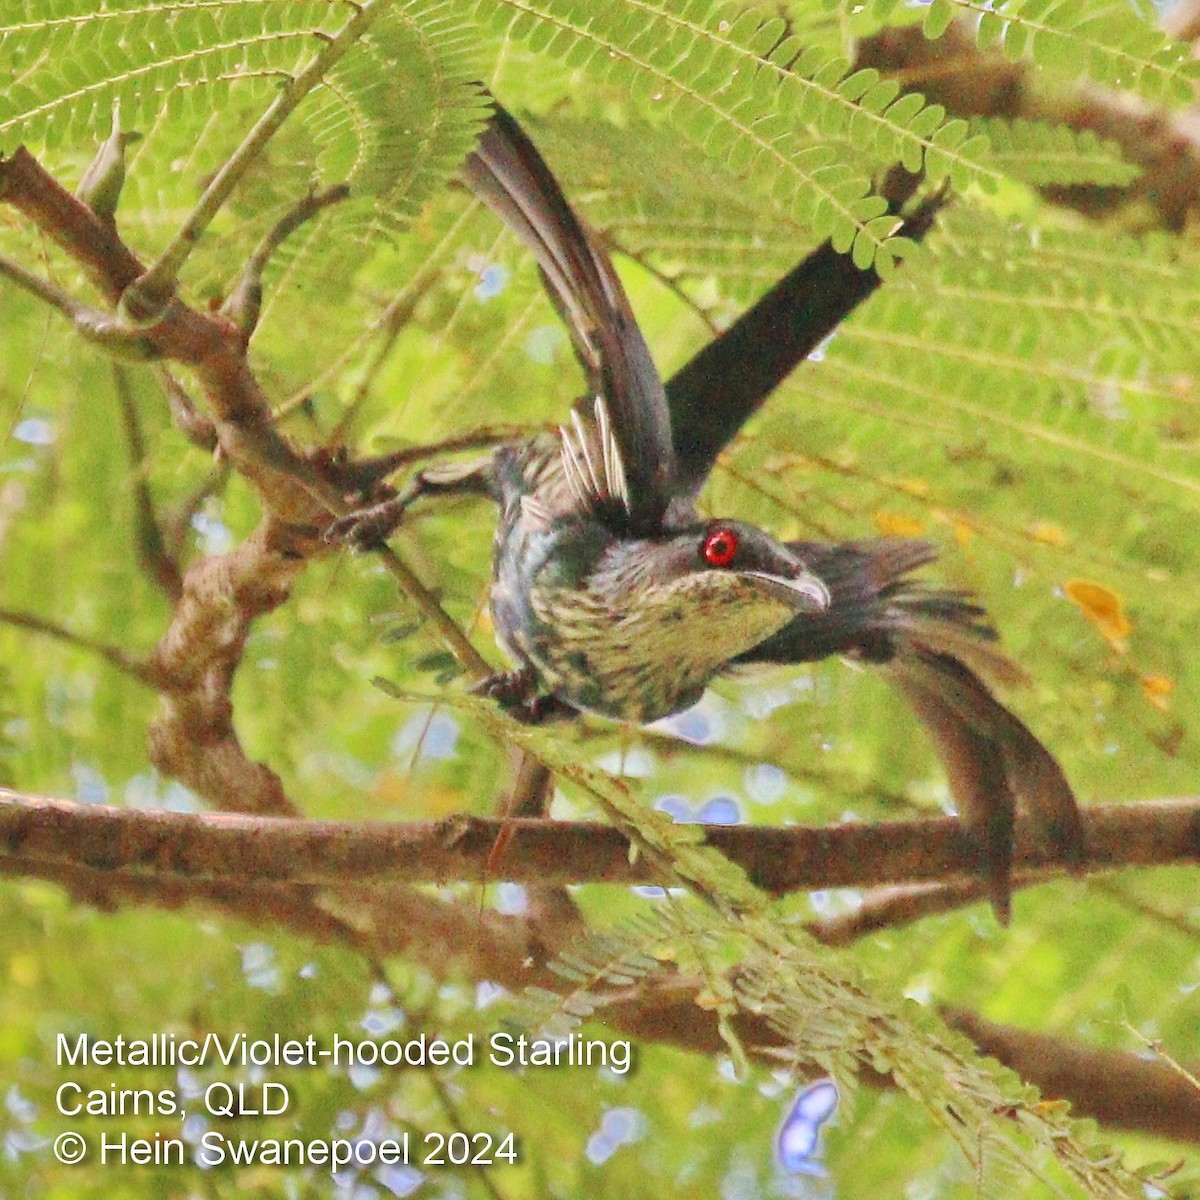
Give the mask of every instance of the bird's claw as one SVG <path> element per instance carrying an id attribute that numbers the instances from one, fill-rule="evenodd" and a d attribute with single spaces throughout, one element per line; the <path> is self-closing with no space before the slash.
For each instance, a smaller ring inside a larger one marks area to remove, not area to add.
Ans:
<path id="1" fill-rule="evenodd" d="M 520 703 L 505 709 L 519 723 L 532 726 L 569 718 L 576 715 L 576 710 L 552 694 L 546 693 L 539 693 Z"/>
<path id="2" fill-rule="evenodd" d="M 498 672 L 482 680 L 471 689 L 473 693 L 493 700 L 518 722 L 528 725 L 536 725 L 573 715 L 575 710 L 552 694 L 539 691 L 536 675 L 528 669 L 506 672 Z"/>
<path id="3" fill-rule="evenodd" d="M 332 543 L 347 545 L 359 550 L 368 550 L 380 548 L 401 522 L 406 504 L 399 502 L 400 498 L 394 498 L 358 510 L 333 522 L 324 534 L 325 540 Z"/>
<path id="4" fill-rule="evenodd" d="M 497 672 L 488 676 L 471 687 L 472 693 L 495 701 L 503 707 L 507 708 L 527 700 L 536 687 L 536 680 L 529 670 L 515 670 L 507 672 Z"/>

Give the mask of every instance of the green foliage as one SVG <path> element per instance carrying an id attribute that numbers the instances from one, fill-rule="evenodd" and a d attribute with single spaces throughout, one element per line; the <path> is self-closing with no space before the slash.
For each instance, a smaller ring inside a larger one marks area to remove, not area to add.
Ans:
<path id="1" fill-rule="evenodd" d="M 869 266 L 882 252 L 885 267 L 895 250 L 883 251 L 891 224 L 866 175 L 845 167 L 836 146 L 843 141 L 886 162 L 896 158 L 915 171 L 924 167 L 932 177 L 992 185 L 995 175 L 985 164 L 986 138 L 969 136 L 965 121 L 945 119 L 944 110 L 882 78 L 872 69 L 852 71 L 846 59 L 818 45 L 803 48 L 781 20 L 765 20 L 753 10 L 740 13 L 720 0 L 686 5 L 555 0 L 540 4 L 479 1 L 475 10 L 507 35 L 538 51 L 559 51 L 574 65 L 589 69 L 671 114 L 673 128 L 710 155 L 752 178 L 769 175 L 768 193 L 795 220 L 844 249 L 855 248 L 856 261 Z M 814 143 L 796 135 L 804 130 L 821 139 Z M 758 86 L 762 76 L 774 80 L 774 86 Z"/>
<path id="2" fill-rule="evenodd" d="M 992 1188 L 997 1177 L 1011 1185 L 1024 1175 L 1048 1184 L 1063 1171 L 1092 1196 L 1136 1196 L 1138 1182 L 1110 1158 L 1086 1126 L 1065 1119 L 1051 1107 L 1029 1111 L 1030 1090 L 1012 1073 L 978 1066 L 966 1039 L 936 1030 L 924 1011 L 913 1003 L 882 1010 L 858 983 L 853 969 L 799 936 L 780 936 L 779 925 L 763 928 L 745 924 L 734 995 L 724 996 L 719 986 L 696 1001 L 716 1006 L 721 1002 L 766 1021 L 785 1041 L 800 1070 L 834 1078 L 841 1096 L 852 1102 L 862 1070 L 891 1074 L 931 1111 Z M 551 964 L 574 988 L 566 996 L 532 988 L 520 1012 L 523 1021 L 546 1035 L 566 1037 L 594 1013 L 605 990 L 638 986 L 663 967 L 647 950 L 671 947 L 670 957 L 712 965 L 724 930 L 684 901 L 660 909 L 656 919 L 642 915 L 634 922 L 598 933 Z M 744 1065 L 744 1055 L 731 1026 L 724 1027 L 733 1061 Z M 1015 1106 L 1023 1109 L 1019 1131 L 1005 1116 Z"/>
<path id="3" fill-rule="evenodd" d="M 992 150 L 992 161 L 1003 168 L 1006 173 L 1031 185 L 1070 185 L 1125 186 L 1139 176 L 1138 168 L 1124 160 L 1117 144 L 1103 140 L 1090 130 L 1078 132 L 1065 126 L 1026 120 L 1007 121 L 995 118 L 974 120 L 971 125 L 986 135 Z"/>
<path id="4" fill-rule="evenodd" d="M 38 0 L 20 0 L 6 6 L 0 49 L 15 81 L 4 89 L 0 130 L 7 150 L 19 139 L 54 146 L 79 144 L 105 125 L 113 106 L 120 102 L 127 127 L 135 128 L 204 111 L 217 112 L 247 92 L 261 103 L 306 56 L 317 34 L 330 35 L 347 9 L 320 3 L 200 5 L 162 5 L 146 0 L 116 9 L 83 0 L 46 4 Z"/>
<path id="5" fill-rule="evenodd" d="M 971 0 L 932 0 L 923 26 L 928 37 L 940 37 L 956 14 L 967 13 L 974 18 L 977 45 L 982 49 L 997 47 L 1012 61 L 1029 58 L 1044 70 L 1075 78 L 1087 77 L 1099 84 L 1135 90 L 1151 100 L 1188 104 L 1200 72 L 1188 46 L 1169 40 L 1124 0 L 1093 0 L 1085 5 L 1068 0 L 1003 0 L 994 4 Z M 875 6 L 882 15 L 896 6 L 896 0 L 884 0 Z"/>
<path id="6" fill-rule="evenodd" d="M 16 82 L 0 94 L 0 152 L 25 141 L 55 151 L 78 155 L 118 111 L 123 128 L 147 135 L 134 154 L 144 169 L 133 174 L 142 185 L 161 186 L 161 170 L 197 163 L 196 186 L 206 180 L 200 163 L 219 163 L 245 136 L 253 119 L 355 10 L 350 4 L 262 2 L 162 5 L 149 0 L 117 9 L 72 0 L 55 12 L 32 2 L 0 29 L 0 56 L 13 67 Z M 450 176 L 468 151 L 485 114 L 474 82 L 480 71 L 472 28 L 443 0 L 408 0 L 388 6 L 352 55 L 342 59 L 304 103 L 284 137 L 272 145 L 244 190 L 244 203 L 257 220 L 279 215 L 296 199 L 297 189 L 347 184 L 353 198 L 314 223 L 280 261 L 299 279 L 329 283 L 354 265 L 381 232 L 402 229 L 428 196 Z M 128 220 L 144 202 L 153 221 L 161 211 L 161 192 L 146 195 L 134 184 L 122 210 Z M 223 244 L 217 264 L 244 248 L 256 225 L 244 222 L 236 233 L 242 245 Z M 202 273 L 192 286 L 205 287 Z"/>
<path id="7" fill-rule="evenodd" d="M 963 12 L 1052 99 L 1078 77 L 1172 103 L 1189 99 L 1197 68 L 1129 3 L 853 4 L 750 5 L 658 0 L 397 0 L 265 146 L 187 262 L 182 291 L 198 307 L 229 294 L 252 247 L 310 189 L 349 182 L 353 195 L 294 232 L 270 264 L 250 361 L 297 442 L 372 451 L 422 445 L 502 422 L 532 427 L 559 420 L 579 385 L 569 348 L 527 255 L 450 182 L 484 115 L 476 78 L 520 112 L 574 201 L 614 249 L 657 361 L 667 375 L 825 236 L 883 271 L 910 254 L 882 291 L 793 376 L 723 459 L 702 501 L 791 536 L 922 535 L 945 549 L 934 578 L 977 591 L 1035 685 L 1008 698 L 1057 755 L 1084 800 L 1188 794 L 1200 778 L 1197 561 L 1200 263 L 1193 237 L 1093 224 L 1038 197 L 1042 185 L 1124 188 L 1138 173 L 1109 142 L 1047 122 L 963 120 L 847 58 L 853 32 L 922 22 L 931 36 Z M 974 1054 L 929 1014 L 933 1002 L 973 1006 L 993 1019 L 1134 1050 L 1124 1020 L 1189 1062 L 1198 1057 L 1192 874 L 1183 869 L 1106 884 L 1065 882 L 1020 895 L 1012 932 L 974 911 L 887 931 L 833 955 L 799 932 L 800 921 L 853 907 L 857 894 L 770 901 L 653 804 L 729 799 L 747 822 L 815 824 L 938 813 L 948 798 L 941 768 L 879 679 L 832 663 L 761 682 L 722 682 L 687 719 L 635 734 L 598 723 L 526 735 L 462 693 L 438 641 L 372 560 L 336 555 L 307 569 L 288 603 L 254 626 L 233 694 L 238 736 L 308 814 L 336 819 L 418 819 L 493 810 L 506 787 L 506 746 L 522 739 L 559 770 L 555 813 L 615 820 L 689 892 L 659 897 L 599 884 L 575 896 L 592 929 L 555 963 L 562 986 L 491 1007 L 454 965 L 387 962 L 199 911 L 97 913 L 46 886 L 10 884 L 1 898 L 5 1088 L 25 1134 L 58 1132 L 50 1048 L 58 1030 L 333 1033 L 392 1027 L 459 1035 L 502 1027 L 584 1029 L 613 1000 L 683 971 L 702 978 L 725 1039 L 718 1057 L 644 1045 L 635 1075 L 315 1071 L 293 1080 L 297 1109 L 269 1129 L 292 1137 L 381 1122 L 415 1130 L 514 1123 L 526 1134 L 525 1165 L 494 1177 L 508 1195 L 794 1194 L 772 1165 L 772 1133 L 797 1083 L 817 1067 L 836 1076 L 845 1094 L 826 1157 L 841 1195 L 1005 1196 L 1142 1194 L 1104 1141 Z M 233 546 L 259 523 L 259 501 L 174 431 L 152 371 L 131 372 L 147 459 L 131 464 L 109 365 L 9 280 L 0 280 L 0 611 L 30 613 L 137 658 L 152 653 L 169 608 L 140 565 L 132 532 L 141 477 L 187 564 Z M 0 10 L 0 147 L 23 144 L 73 188 L 113 120 L 135 133 L 117 228 L 147 262 L 164 247 L 269 104 L 354 10 L 328 3 L 12 1 Z M 0 781 L 33 791 L 150 806 L 195 807 L 196 797 L 150 768 L 144 739 L 157 699 L 87 649 L 0 621 Z M 489 656 L 484 606 L 492 512 L 466 505 L 413 510 L 396 546 Z M 895 160 L 954 186 L 953 205 L 920 255 L 895 240 L 875 184 Z M 22 1150 L 0 1167 L 7 1195 L 147 1195 L 95 1166 L 56 1172 L 42 1149 Z M 0 252 L 86 296 L 75 267 L 5 207 Z M 751 1011 L 790 1043 L 775 1073 L 747 1065 L 733 1015 Z M 1078 578 L 1110 588 L 1131 622 L 1116 640 L 1067 597 Z M 635 1112 L 638 1131 L 604 1162 L 584 1153 L 610 1111 Z M 279 1176 L 243 1170 L 206 1178 L 211 1194 L 278 1194 Z M 906 1094 L 850 1090 L 863 1066 L 895 1071 Z M 493 914 L 512 894 L 462 885 L 449 897 Z M 474 1194 L 474 1173 L 430 1177 L 425 1195 Z M 327 1178 L 294 1174 L 292 1195 L 328 1195 Z M 1117 1145 L 1140 1164 L 1163 1149 L 1131 1135 Z M 396 681 L 401 700 L 369 685 L 376 674 Z"/>

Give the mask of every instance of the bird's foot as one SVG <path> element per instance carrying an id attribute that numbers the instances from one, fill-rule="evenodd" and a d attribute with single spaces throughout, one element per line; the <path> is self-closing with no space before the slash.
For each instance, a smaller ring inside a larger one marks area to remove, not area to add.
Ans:
<path id="1" fill-rule="evenodd" d="M 507 672 L 496 672 L 477 683 L 470 689 L 473 693 L 495 701 L 505 708 L 527 701 L 537 688 L 537 680 L 533 670 L 527 667 Z"/>
<path id="2" fill-rule="evenodd" d="M 358 510 L 334 522 L 325 532 L 325 540 L 363 550 L 377 549 L 381 546 L 401 522 L 409 501 L 408 497 L 401 495 Z"/>
<path id="3" fill-rule="evenodd" d="M 511 716 L 522 724 L 536 725 L 574 715 L 575 710 L 552 694 L 541 691 L 536 674 L 530 667 L 517 670 L 495 673 L 474 686 L 472 692 L 495 701 Z"/>
<path id="4" fill-rule="evenodd" d="M 492 495 L 493 454 L 466 463 L 454 462 L 435 464 L 416 473 L 399 494 L 371 479 L 373 474 L 395 465 L 389 458 L 360 464 L 360 495 L 368 487 L 378 496 L 381 489 L 385 497 L 380 502 L 361 508 L 334 522 L 325 533 L 326 540 L 364 550 L 379 549 L 401 522 L 409 506 L 420 497 L 435 494 L 451 495 L 462 494 Z M 342 468 L 342 475 L 347 476 L 347 470 Z"/>
<path id="5" fill-rule="evenodd" d="M 551 693 L 539 693 L 525 701 L 506 710 L 519 722 L 528 725 L 539 725 L 558 720 L 564 720 L 577 715 L 577 710 Z"/>

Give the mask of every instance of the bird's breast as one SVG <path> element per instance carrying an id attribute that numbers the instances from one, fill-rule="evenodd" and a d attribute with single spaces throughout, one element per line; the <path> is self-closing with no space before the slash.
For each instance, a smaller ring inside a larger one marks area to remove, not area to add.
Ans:
<path id="1" fill-rule="evenodd" d="M 695 704 L 714 675 L 725 669 L 732 658 L 777 630 L 789 619 L 790 609 L 756 595 L 752 585 L 696 570 L 681 580 L 648 568 L 659 547 L 655 542 L 621 537 L 594 514 L 580 511 L 567 497 L 557 440 L 540 439 L 507 452 L 498 463 L 501 516 L 497 527 L 491 609 L 498 643 L 518 665 L 534 667 L 545 689 L 573 707 L 617 719 L 646 724 Z"/>
<path id="2" fill-rule="evenodd" d="M 539 670 L 549 689 L 575 707 L 612 718 L 647 724 L 697 702 L 716 668 L 705 653 L 697 653 L 697 631 L 678 608 L 618 604 L 588 588 L 567 589 L 551 585 L 535 587 L 530 599 L 540 633 L 532 650 Z"/>

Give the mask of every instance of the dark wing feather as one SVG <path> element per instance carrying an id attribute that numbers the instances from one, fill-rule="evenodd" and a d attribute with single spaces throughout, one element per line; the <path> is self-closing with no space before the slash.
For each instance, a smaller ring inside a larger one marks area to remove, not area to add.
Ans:
<path id="1" fill-rule="evenodd" d="M 534 253 L 556 307 L 566 323 L 593 394 L 580 407 L 586 421 L 593 421 L 593 397 L 603 397 L 628 485 L 627 519 L 636 532 L 650 532 L 659 527 L 675 486 L 674 452 L 664 387 L 610 259 L 570 207 L 549 168 L 514 118 L 499 105 L 464 169 L 468 185 Z"/>
<path id="2" fill-rule="evenodd" d="M 780 383 L 881 283 L 877 271 L 857 268 L 849 253 L 839 253 L 828 241 L 806 257 L 733 324 L 698 353 L 667 382 L 666 389 L 678 469 L 677 495 L 690 503 L 702 487 L 719 453 Z M 937 213 L 947 200 L 938 192 L 919 205 L 900 225 L 897 234 L 919 241 L 931 227 Z M 920 177 L 897 171 L 886 190 L 896 213 L 913 192 Z"/>
<path id="3" fill-rule="evenodd" d="M 878 540 L 831 545 L 798 541 L 789 545 L 826 584 L 832 599 L 827 609 L 796 620 L 738 661 L 748 662 L 802 662 L 840 653 L 878 664 L 927 729 L 943 763 L 961 817 L 978 842 L 996 913 L 1004 921 L 1008 914 L 1016 801 L 1024 800 L 1033 818 L 1067 863 L 1078 864 L 1083 854 L 1082 827 L 1074 794 L 1057 762 L 1024 724 L 995 698 L 985 679 L 1018 683 L 1024 674 L 993 647 L 995 637 L 981 608 L 964 592 L 927 588 L 908 574 L 936 557 L 933 546 L 920 541 Z"/>

